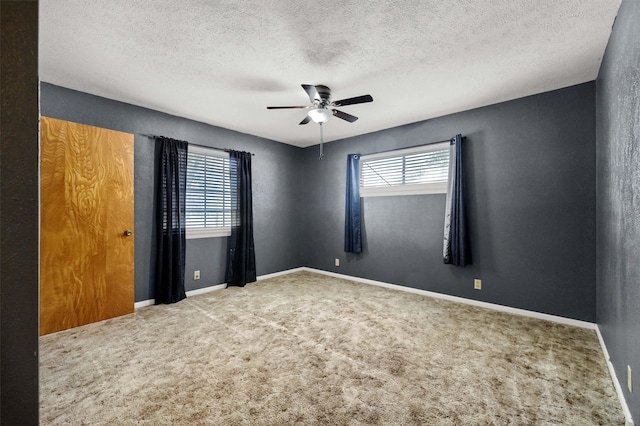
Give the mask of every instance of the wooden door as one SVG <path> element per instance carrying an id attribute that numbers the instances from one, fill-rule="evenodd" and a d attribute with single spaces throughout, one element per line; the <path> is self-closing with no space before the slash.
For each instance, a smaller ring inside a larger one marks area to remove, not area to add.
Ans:
<path id="1" fill-rule="evenodd" d="M 41 188 L 40 285 L 40 335 L 46 334 L 130 313 L 134 310 L 133 161 L 134 135 L 60 120 L 42 117 L 40 123 L 41 144 L 40 177 Z"/>

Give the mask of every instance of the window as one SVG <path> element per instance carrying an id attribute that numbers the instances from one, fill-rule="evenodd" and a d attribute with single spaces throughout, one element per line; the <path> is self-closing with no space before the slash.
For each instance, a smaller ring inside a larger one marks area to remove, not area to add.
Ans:
<path id="1" fill-rule="evenodd" d="M 447 187 L 449 164 L 449 142 L 430 145 L 362 156 L 360 163 L 360 193 L 361 197 L 375 196 L 447 193 Z"/>
<path id="2" fill-rule="evenodd" d="M 232 216 L 231 199 L 231 192 L 229 172 L 230 163 L 228 153 L 221 151 L 189 145 L 187 160 L 186 199 L 186 238 L 198 238 L 222 236 L 228 236 L 231 232 L 231 220 Z"/>

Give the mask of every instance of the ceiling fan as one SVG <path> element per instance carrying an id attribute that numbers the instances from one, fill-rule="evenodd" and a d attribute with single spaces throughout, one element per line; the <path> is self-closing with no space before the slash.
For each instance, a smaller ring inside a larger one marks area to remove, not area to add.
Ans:
<path id="1" fill-rule="evenodd" d="M 306 106 L 268 106 L 267 109 L 281 109 L 304 108 L 309 110 L 307 116 L 298 124 L 303 125 L 313 121 L 321 125 L 329 120 L 332 115 L 351 123 L 357 121 L 358 117 L 352 115 L 336 109 L 333 107 L 339 107 L 356 104 L 371 102 L 373 101 L 372 95 L 364 95 L 335 101 L 331 101 L 331 89 L 323 85 L 315 85 L 301 84 L 302 87 L 308 95 L 312 105 Z"/>

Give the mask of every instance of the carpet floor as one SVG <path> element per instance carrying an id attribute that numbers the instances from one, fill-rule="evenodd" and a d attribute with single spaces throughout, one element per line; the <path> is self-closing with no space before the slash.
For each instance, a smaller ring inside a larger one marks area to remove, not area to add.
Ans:
<path id="1" fill-rule="evenodd" d="M 40 418 L 42 424 L 65 425 L 473 425 L 624 425 L 624 418 L 595 331 L 485 309 L 305 272 L 297 272 L 237 288 L 230 288 L 191 297 L 176 304 L 146 307 L 129 315 L 40 337 Z"/>

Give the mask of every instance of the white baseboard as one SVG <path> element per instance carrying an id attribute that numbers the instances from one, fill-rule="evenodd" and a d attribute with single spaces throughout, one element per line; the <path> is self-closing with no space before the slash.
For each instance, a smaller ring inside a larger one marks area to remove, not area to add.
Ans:
<path id="1" fill-rule="evenodd" d="M 192 290 L 186 292 L 186 296 L 189 297 L 214 291 L 226 288 L 228 284 L 224 283 L 205 287 L 200 289 Z M 260 276 L 257 277 L 257 281 L 272 278 L 279 276 L 301 271 L 306 269 L 302 267 L 277 272 Z M 149 299 L 144 301 L 134 302 L 134 309 L 138 309 L 156 304 L 154 299 Z"/>
<path id="2" fill-rule="evenodd" d="M 633 426 L 634 424 L 631 414 L 625 399 L 623 391 L 617 376 L 613 365 L 610 359 L 608 351 L 605 343 L 598 326 L 596 324 L 596 332 L 603 352 L 610 375 L 619 400 L 621 404 L 625 417 L 625 426 Z"/>
<path id="3" fill-rule="evenodd" d="M 308 271 L 367 284 L 393 289 L 435 298 L 471 305 L 503 312 L 550 321 L 557 323 L 588 329 L 595 329 L 596 325 L 594 323 L 558 316 L 547 314 L 480 301 L 423 290 L 367 279 L 356 277 L 310 268 L 301 268 Z"/>
<path id="4" fill-rule="evenodd" d="M 272 278 L 297 272 L 307 271 L 334 277 L 377 286 L 421 295 L 480 307 L 513 314 L 551 321 L 557 323 L 583 328 L 592 329 L 597 330 L 596 324 L 589 322 L 547 314 L 516 308 L 449 295 L 393 284 L 357 277 L 306 267 L 300 267 L 264 275 L 256 277 L 258 281 Z M 221 289 L 226 288 L 227 284 L 220 284 L 186 292 L 188 297 Z M 150 299 L 134 303 L 136 309 L 148 306 L 154 304 L 154 300 Z"/>
<path id="5" fill-rule="evenodd" d="M 207 287 L 199 289 L 191 290 L 186 292 L 187 297 L 196 296 L 194 295 L 204 294 L 209 292 L 223 289 L 227 288 L 227 283 L 222 283 L 224 284 L 220 284 Z"/>
<path id="6" fill-rule="evenodd" d="M 210 292 L 213 291 L 223 289 L 227 287 L 227 284 L 220 284 L 216 285 L 210 286 L 204 288 L 192 290 L 186 292 L 186 296 L 189 297 Z M 134 303 L 134 308 L 137 309 L 153 305 L 155 304 L 155 299 L 150 299 Z"/>
<path id="7" fill-rule="evenodd" d="M 298 267 L 300 268 L 295 268 L 287 270 L 277 272 L 260 276 L 257 277 L 258 282 L 259 281 L 272 278 L 279 276 L 285 275 L 296 272 L 299 272 L 304 271 L 309 269 L 304 267 Z"/>
<path id="8" fill-rule="evenodd" d="M 137 302 L 134 303 L 134 309 L 139 309 L 145 307 L 150 306 L 155 304 L 155 299 L 150 299 L 146 300 Z"/>

